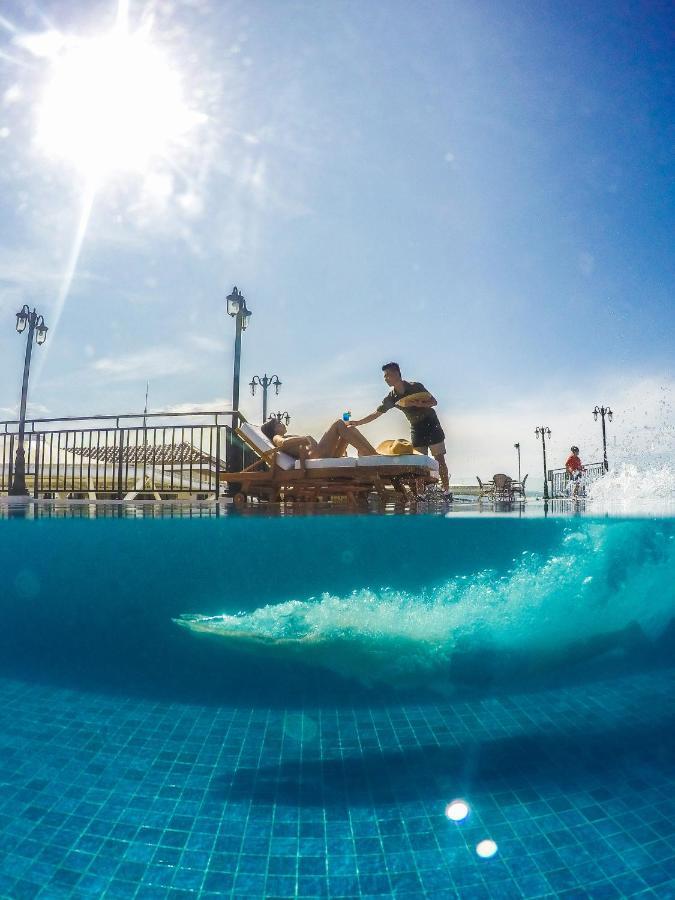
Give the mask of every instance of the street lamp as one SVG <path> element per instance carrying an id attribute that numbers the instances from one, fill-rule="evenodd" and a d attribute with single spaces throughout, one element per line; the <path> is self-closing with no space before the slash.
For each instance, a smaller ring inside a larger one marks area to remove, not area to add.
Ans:
<path id="1" fill-rule="evenodd" d="M 28 328 L 24 364 L 19 420 L 19 429 L 12 484 L 9 490 L 9 494 L 15 496 L 28 496 L 25 479 L 25 456 L 24 443 L 26 410 L 30 365 L 33 342 L 33 338 L 38 345 L 44 344 L 48 330 L 43 317 L 37 313 L 36 309 L 30 310 L 29 305 L 25 305 L 16 315 L 16 331 L 21 334 Z"/>
<path id="2" fill-rule="evenodd" d="M 613 418 L 613 412 L 609 407 L 599 406 L 601 407 L 596 406 L 593 411 L 594 419 L 597 422 L 599 415 L 601 417 L 602 429 L 603 451 L 604 471 L 608 472 L 608 463 L 606 441 L 606 435 L 605 416 L 611 422 Z"/>
<path id="3" fill-rule="evenodd" d="M 234 286 L 231 294 L 226 297 L 227 312 L 235 321 L 236 326 L 235 334 L 234 364 L 232 394 L 232 427 L 229 434 L 229 450 L 227 458 L 227 464 L 228 470 L 239 470 L 242 466 L 243 455 L 240 447 L 234 443 L 234 430 L 238 424 L 241 344 L 241 334 L 248 326 L 252 313 L 246 306 L 246 302 L 242 293 Z"/>
<path id="4" fill-rule="evenodd" d="M 233 411 L 237 413 L 239 409 L 239 391 L 241 344 L 241 333 L 248 327 L 248 323 L 252 313 L 247 309 L 245 298 L 235 285 L 232 292 L 227 298 L 227 312 L 236 322 L 233 381 L 232 400 Z M 233 420 L 233 426 L 236 427 L 237 422 Z"/>
<path id="5" fill-rule="evenodd" d="M 522 481 L 521 480 L 521 462 L 520 443 L 518 442 L 513 445 L 517 451 L 518 465 L 518 482 Z"/>
<path id="6" fill-rule="evenodd" d="M 280 386 L 282 384 L 277 375 L 269 376 L 265 373 L 262 377 L 254 375 L 250 383 L 252 397 L 255 396 L 256 387 L 262 387 L 263 391 L 263 403 L 262 418 L 263 424 L 267 419 L 267 392 L 270 386 L 274 386 L 276 395 L 278 395 Z"/>
<path id="7" fill-rule="evenodd" d="M 278 412 L 269 414 L 269 420 L 274 419 L 284 422 L 288 427 L 291 417 L 289 413 L 285 411 L 283 412 L 278 411 Z"/>
<path id="8" fill-rule="evenodd" d="M 551 434 L 550 428 L 543 426 L 539 426 L 535 428 L 535 435 L 537 438 L 541 437 L 543 454 L 544 484 L 544 500 L 549 500 L 547 474 L 546 451 L 546 437 L 550 438 Z"/>

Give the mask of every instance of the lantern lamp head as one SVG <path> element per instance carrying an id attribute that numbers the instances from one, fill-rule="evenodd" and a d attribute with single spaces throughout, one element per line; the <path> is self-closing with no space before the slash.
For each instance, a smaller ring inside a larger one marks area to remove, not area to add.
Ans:
<path id="1" fill-rule="evenodd" d="M 36 324 L 37 325 L 36 338 L 36 343 L 40 345 L 44 344 L 47 334 L 48 328 L 45 324 L 44 319 L 41 315 Z"/>
<path id="2" fill-rule="evenodd" d="M 242 302 L 244 300 L 243 296 L 236 286 L 234 286 L 231 294 L 227 296 L 227 311 L 229 315 L 233 317 L 237 316 L 240 311 Z"/>
<path id="3" fill-rule="evenodd" d="M 28 306 L 24 305 L 20 312 L 16 313 L 17 322 L 16 323 L 16 329 L 18 333 L 22 333 L 25 329 L 29 321 L 30 313 Z"/>

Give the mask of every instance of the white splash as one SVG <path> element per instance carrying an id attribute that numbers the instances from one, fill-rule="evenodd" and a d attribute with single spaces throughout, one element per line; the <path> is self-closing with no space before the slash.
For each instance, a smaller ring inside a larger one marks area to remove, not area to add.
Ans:
<path id="1" fill-rule="evenodd" d="M 245 613 L 212 616 L 186 615 L 174 621 L 192 632 L 214 635 L 231 647 L 320 666 L 368 684 L 380 682 L 396 686 L 459 680 L 471 671 L 480 672 L 489 667 L 496 678 L 515 669 L 540 670 L 613 651 L 629 651 L 636 640 L 656 639 L 675 616 L 675 530 L 669 521 L 630 520 L 610 523 L 579 522 L 567 531 L 557 551 L 547 557 L 527 552 L 503 575 L 490 570 L 453 578 L 422 593 L 363 588 L 343 597 L 326 592 L 319 597 L 270 605 Z"/>
<path id="2" fill-rule="evenodd" d="M 607 504 L 620 503 L 627 505 L 638 505 L 655 501 L 675 501 L 675 469 L 667 464 L 652 466 L 643 465 L 639 466 L 634 463 L 621 463 L 616 469 L 612 470 L 589 486 L 588 495 L 592 500 Z"/>

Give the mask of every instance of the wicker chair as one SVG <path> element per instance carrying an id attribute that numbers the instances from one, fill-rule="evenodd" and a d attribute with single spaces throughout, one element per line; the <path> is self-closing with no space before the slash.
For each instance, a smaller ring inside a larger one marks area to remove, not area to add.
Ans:
<path id="1" fill-rule="evenodd" d="M 514 494 L 512 486 L 513 480 L 510 476 L 502 473 L 499 473 L 494 475 L 492 480 L 494 485 L 494 493 L 493 497 L 495 501 L 502 501 L 509 502 L 513 500 Z"/>

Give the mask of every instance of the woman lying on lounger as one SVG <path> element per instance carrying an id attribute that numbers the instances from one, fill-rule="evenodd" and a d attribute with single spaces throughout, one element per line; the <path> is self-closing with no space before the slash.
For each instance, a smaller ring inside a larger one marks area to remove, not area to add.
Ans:
<path id="1" fill-rule="evenodd" d="M 286 425 L 276 419 L 270 419 L 261 426 L 261 430 L 276 448 L 296 458 L 302 455 L 314 459 L 336 458 L 346 455 L 346 450 L 349 445 L 353 446 L 360 456 L 376 455 L 376 450 L 356 428 L 348 426 L 342 419 L 336 420 L 318 441 L 310 436 L 286 436 Z"/>

